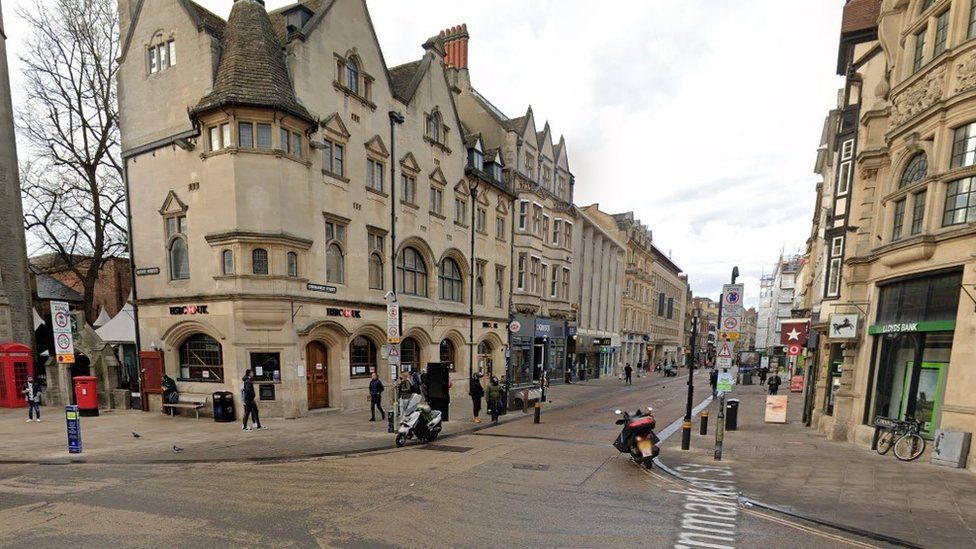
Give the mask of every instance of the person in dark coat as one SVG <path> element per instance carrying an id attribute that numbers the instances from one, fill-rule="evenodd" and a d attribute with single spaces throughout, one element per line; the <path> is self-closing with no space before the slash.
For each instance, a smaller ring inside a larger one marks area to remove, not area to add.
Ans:
<path id="1" fill-rule="evenodd" d="M 759 368 L 759 373 L 760 385 L 764 385 L 766 382 L 769 370 L 768 366 L 763 366 Z"/>
<path id="2" fill-rule="evenodd" d="M 487 391 L 488 403 L 491 415 L 492 423 L 498 423 L 498 417 L 502 411 L 504 390 L 497 377 L 492 377 Z"/>
<path id="3" fill-rule="evenodd" d="M 35 410 L 37 416 L 36 421 L 41 422 L 40 410 L 41 394 L 41 386 L 35 382 L 32 376 L 28 376 L 27 381 L 22 390 L 23 395 L 24 394 L 28 404 L 29 409 L 27 422 L 33 421 Z"/>
<path id="4" fill-rule="evenodd" d="M 769 390 L 769 394 L 774 395 L 778 394 L 778 390 L 782 382 L 778 372 L 774 372 L 772 376 L 768 379 L 767 383 Z"/>
<path id="5" fill-rule="evenodd" d="M 381 405 L 382 394 L 385 388 L 376 373 L 372 373 L 371 380 L 369 386 L 369 391 L 371 406 L 371 419 L 368 421 L 375 421 L 375 413 L 376 409 L 379 409 L 381 416 L 381 420 L 385 419 L 386 415 Z"/>
<path id="6" fill-rule="evenodd" d="M 480 373 L 475 373 L 470 380 L 469 394 L 472 400 L 474 421 L 476 423 L 482 423 L 479 416 L 481 410 L 482 402 L 485 392 L 481 384 L 480 379 L 483 375 Z"/>
<path id="7" fill-rule="evenodd" d="M 709 384 L 712 390 L 713 397 L 717 396 L 717 388 L 718 374 L 717 370 L 713 369 L 712 370 L 709 375 Z"/>
<path id="8" fill-rule="evenodd" d="M 629 385 L 633 384 L 632 383 L 632 379 L 633 369 L 629 363 L 627 363 L 624 369 L 625 377 L 625 382 Z"/>
<path id="9" fill-rule="evenodd" d="M 249 418 L 253 418 L 253 423 L 256 429 L 262 430 L 267 428 L 262 426 L 259 417 L 259 413 L 255 398 L 256 396 L 251 375 L 252 371 L 247 369 L 242 380 L 243 384 L 242 389 L 242 397 L 244 404 L 244 413 L 242 430 L 247 431 L 253 430 L 248 425 Z"/>

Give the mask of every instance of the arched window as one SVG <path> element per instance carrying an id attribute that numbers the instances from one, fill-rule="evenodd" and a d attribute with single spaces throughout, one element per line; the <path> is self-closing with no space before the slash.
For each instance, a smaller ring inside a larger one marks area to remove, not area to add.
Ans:
<path id="1" fill-rule="evenodd" d="M 451 372 L 456 370 L 455 358 L 456 356 L 455 347 L 452 341 L 448 339 L 445 339 L 441 341 L 439 348 L 439 358 L 441 363 L 449 363 L 449 368 Z"/>
<path id="2" fill-rule="evenodd" d="M 401 346 L 401 371 L 406 371 L 411 372 L 420 370 L 420 347 L 416 339 L 410 337 L 402 339 Z"/>
<path id="3" fill-rule="evenodd" d="M 298 277 L 298 260 L 297 253 L 293 252 L 288 252 L 287 257 L 287 261 L 288 277 Z"/>
<path id="4" fill-rule="evenodd" d="M 169 256 L 170 276 L 172 280 L 183 280 L 189 278 L 189 262 L 187 244 L 184 238 L 181 236 L 171 240 L 169 251 Z"/>
<path id="5" fill-rule="evenodd" d="M 234 265 L 233 254 L 232 250 L 226 249 L 222 251 L 222 273 L 225 275 L 230 275 L 234 273 Z"/>
<path id="6" fill-rule="evenodd" d="M 924 179 L 927 175 L 927 170 L 928 166 L 926 153 L 922 152 L 918 152 L 911 158 L 902 173 L 899 183 L 899 188 L 907 187 Z"/>
<path id="7" fill-rule="evenodd" d="M 415 248 L 407 247 L 400 253 L 397 268 L 398 277 L 400 278 L 400 290 L 402 294 L 427 297 L 428 293 L 428 276 L 426 266 L 421 255 Z"/>
<path id="8" fill-rule="evenodd" d="M 463 283 L 460 270 L 456 262 L 450 258 L 446 258 L 441 262 L 439 275 L 440 289 L 440 299 L 450 301 L 459 302 L 463 302 Z"/>
<path id="9" fill-rule="evenodd" d="M 346 83 L 348 88 L 355 93 L 359 94 L 360 92 L 359 78 L 360 72 L 360 68 L 358 62 L 355 57 L 351 57 L 347 60 L 346 67 Z"/>
<path id="10" fill-rule="evenodd" d="M 252 250 L 252 274 L 259 275 L 269 275 L 268 251 L 264 249 L 258 248 Z"/>
<path id="11" fill-rule="evenodd" d="M 180 369 L 179 376 L 180 380 L 210 382 L 223 382 L 224 378 L 221 345 L 213 338 L 205 334 L 197 333 L 186 338 L 179 347 Z"/>
<path id="12" fill-rule="evenodd" d="M 342 248 L 337 244 L 333 243 L 328 246 L 326 254 L 326 278 L 327 282 L 342 284 L 344 283 L 344 258 Z"/>
<path id="13" fill-rule="evenodd" d="M 377 371 L 376 354 L 376 348 L 374 344 L 370 339 L 363 336 L 357 336 L 350 344 L 350 373 L 351 377 L 367 377 Z"/>
<path id="14" fill-rule="evenodd" d="M 428 120 L 428 136 L 434 141 L 439 143 L 441 136 L 441 118 L 438 112 L 434 111 L 430 116 Z"/>
<path id="15" fill-rule="evenodd" d="M 377 289 L 381 290 L 384 288 L 383 271 L 383 260 L 379 253 L 373 252 L 369 258 L 369 285 L 370 289 Z"/>

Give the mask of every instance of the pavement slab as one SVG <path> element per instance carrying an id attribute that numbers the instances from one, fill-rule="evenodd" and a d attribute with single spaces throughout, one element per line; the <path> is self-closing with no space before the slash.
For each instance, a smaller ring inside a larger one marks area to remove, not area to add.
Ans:
<path id="1" fill-rule="evenodd" d="M 860 530 L 887 535 L 922 547 L 976 547 L 976 476 L 967 471 L 931 465 L 925 456 L 916 462 L 900 462 L 891 455 L 881 456 L 875 452 L 846 442 L 830 441 L 801 422 L 803 394 L 790 394 L 786 425 L 764 423 L 765 387 L 737 385 L 732 396 L 740 400 L 737 431 L 726 431 L 723 446 L 723 459 L 717 463 L 713 457 L 717 400 L 709 407 L 711 419 L 707 436 L 699 435 L 698 425 L 694 425 L 691 451 L 680 451 L 680 437 L 671 437 L 662 450 L 662 459 L 667 466 L 722 464 L 731 467 L 735 474 L 737 488 L 744 496 L 806 517 Z"/>

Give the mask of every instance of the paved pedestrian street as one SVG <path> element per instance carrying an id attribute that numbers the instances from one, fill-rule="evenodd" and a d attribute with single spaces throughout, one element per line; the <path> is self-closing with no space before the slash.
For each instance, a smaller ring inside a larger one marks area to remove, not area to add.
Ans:
<path id="1" fill-rule="evenodd" d="M 624 388 L 616 378 L 585 385 L 593 398 L 545 412 L 538 426 L 526 415 L 489 429 L 447 437 L 432 444 L 394 448 L 390 437 L 387 449 L 349 456 L 217 463 L 93 463 L 56 465 L 0 464 L 0 547 L 202 546 L 289 547 L 416 547 L 429 546 L 474 547 L 495 546 L 610 547 L 718 547 L 859 547 L 880 545 L 843 533 L 726 503 L 666 474 L 640 469 L 609 446 L 617 431 L 613 409 L 652 405 L 662 428 L 683 414 L 686 380 L 653 376 Z M 699 478 L 726 479 L 710 468 L 696 473 Z M 706 393 L 707 375 L 698 374 L 698 394 Z M 661 458 L 672 459 L 677 450 L 668 443 Z M 709 508 L 729 513 L 718 520 L 704 511 Z M 254 433 L 248 444 L 261 446 L 260 433 Z M 177 418 L 191 425 L 197 420 Z"/>

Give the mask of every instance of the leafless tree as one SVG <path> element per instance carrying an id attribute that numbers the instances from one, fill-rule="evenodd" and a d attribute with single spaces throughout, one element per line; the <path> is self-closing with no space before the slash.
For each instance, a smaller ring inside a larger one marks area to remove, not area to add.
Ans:
<path id="1" fill-rule="evenodd" d="M 93 305 L 95 283 L 106 260 L 126 253 L 125 201 L 120 156 L 116 78 L 120 48 L 115 0 L 54 0 L 18 10 L 17 14 L 31 29 L 21 59 L 25 78 L 25 100 L 17 110 L 18 131 L 27 144 L 27 158 L 21 170 L 26 229 L 34 252 L 53 253 L 47 269 L 72 273 L 82 284 L 86 318 L 91 322 L 97 317 Z"/>

